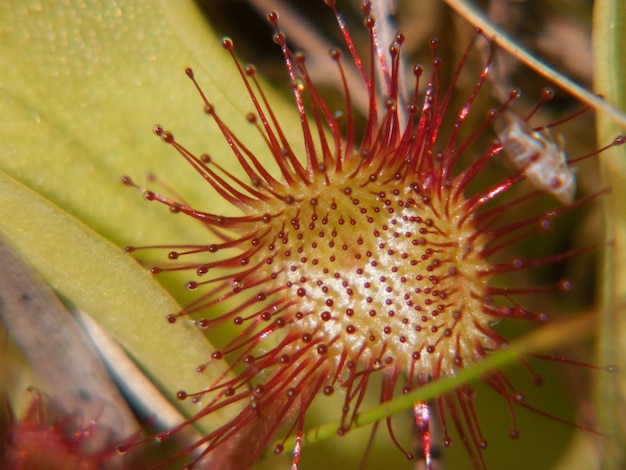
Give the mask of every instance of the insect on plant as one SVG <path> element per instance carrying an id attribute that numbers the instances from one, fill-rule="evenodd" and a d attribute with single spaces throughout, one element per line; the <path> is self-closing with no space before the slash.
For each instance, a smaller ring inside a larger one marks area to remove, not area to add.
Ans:
<path id="1" fill-rule="evenodd" d="M 555 142 L 547 129 L 534 130 L 522 119 L 511 113 L 507 113 L 506 117 L 508 124 L 500 134 L 501 139 L 506 153 L 517 168 L 523 171 L 527 179 L 538 189 L 552 195 L 564 204 L 568 204 L 573 201 L 576 190 L 576 180 L 574 172 L 568 165 L 562 146 L 564 142 Z"/>
<path id="2" fill-rule="evenodd" d="M 546 137 L 530 129 L 509 110 L 520 94 L 516 89 L 473 130 L 463 129 L 489 76 L 493 58 L 493 47 L 471 92 L 459 109 L 452 108 L 455 89 L 475 46 L 467 46 L 448 88 L 441 87 L 437 40 L 431 41 L 432 57 L 429 71 L 415 65 L 408 100 L 401 97 L 401 52 L 405 37 L 399 32 L 382 48 L 370 2 L 362 6 L 371 44 L 363 58 L 333 0 L 327 2 L 338 23 L 349 54 L 347 60 L 337 47 L 329 50 L 342 84 L 344 108 L 339 114 L 332 112 L 309 74 L 306 54 L 291 50 L 276 11 L 268 14 L 291 84 L 303 138 L 302 151 L 285 137 L 281 118 L 275 115 L 253 67 L 241 64 L 235 56 L 233 40 L 224 38 L 221 45 L 234 62 L 253 107 L 246 120 L 262 135 L 278 177 L 266 164 L 267 157 L 252 153 L 231 126 L 222 119 L 191 69 L 186 70 L 202 101 L 204 111 L 227 141 L 242 174 L 227 171 L 218 158 L 192 152 L 159 124 L 153 132 L 182 156 L 224 201 L 241 211 L 238 216 L 222 215 L 211 203 L 206 211 L 139 186 L 126 176 L 123 183 L 141 190 L 148 201 L 156 201 L 202 222 L 218 240 L 209 244 L 129 247 L 127 251 L 165 250 L 169 261 L 151 268 L 153 274 L 187 270 L 191 276 L 186 289 L 199 292 L 196 300 L 166 319 L 171 323 L 192 315 L 198 328 L 227 338 L 198 369 L 201 373 L 218 361 L 228 360 L 229 370 L 202 390 L 181 390 L 177 398 L 202 403 L 202 410 L 181 426 L 160 433 L 157 440 L 164 441 L 180 429 L 228 406 L 236 410 L 233 418 L 166 462 L 190 458 L 186 466 L 246 467 L 256 461 L 275 436 L 285 433 L 273 451 L 281 455 L 294 436 L 292 468 L 298 467 L 309 409 L 316 399 L 341 394 L 336 434 L 345 435 L 356 425 L 369 391 L 377 386 L 381 404 L 422 387 L 438 378 L 452 376 L 509 344 L 495 327 L 502 319 L 543 324 L 548 315 L 525 305 L 517 297 L 571 290 L 567 278 L 546 286 L 511 287 L 496 282 L 507 275 L 562 262 L 595 251 L 595 245 L 527 259 L 514 252 L 517 245 L 551 228 L 552 220 L 597 198 L 603 191 L 573 200 L 574 182 L 565 178 L 568 169 L 560 149 Z M 459 442 L 476 468 L 487 468 L 487 440 L 474 405 L 475 387 L 467 383 L 427 401 L 413 403 L 419 445 L 426 467 L 433 468 L 431 420 L 438 418 L 444 447 Z M 500 396 L 509 411 L 512 437 L 519 436 L 516 408 L 525 408 L 570 426 L 595 431 L 541 411 L 530 403 L 502 371 L 490 370 L 481 380 Z M 533 197 L 509 195 L 509 190 L 527 178 L 539 189 L 558 197 L 566 206 L 533 214 L 521 209 Z M 505 148 L 518 163 L 519 172 L 473 190 L 481 174 Z M 346 61 L 355 66 L 369 101 L 364 126 L 359 130 L 346 75 Z M 489 132 L 494 119 L 504 117 L 511 122 L 501 138 L 480 149 L 480 135 Z M 394 445 L 410 460 L 418 458 L 410 442 L 400 442 L 390 417 L 380 416 Z M 509 208 L 516 208 L 515 220 L 507 219 Z M 623 144 L 623 136 L 608 146 Z"/>

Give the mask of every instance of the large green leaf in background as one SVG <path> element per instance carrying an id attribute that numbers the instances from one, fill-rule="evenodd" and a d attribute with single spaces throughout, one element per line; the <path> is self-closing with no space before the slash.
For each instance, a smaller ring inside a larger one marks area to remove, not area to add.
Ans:
<path id="1" fill-rule="evenodd" d="M 147 171 L 155 171 L 166 183 L 179 189 L 192 201 L 202 199 L 203 207 L 211 207 L 212 200 L 206 200 L 206 185 L 172 151 L 150 134 L 155 121 L 179 131 L 184 142 L 196 150 L 227 151 L 222 139 L 201 110 L 201 103 L 183 68 L 193 65 L 219 112 L 245 124 L 244 111 L 250 107 L 243 93 L 226 93 L 221 88 L 239 82 L 234 66 L 191 2 L 178 1 L 172 10 L 166 2 L 107 2 L 75 0 L 66 2 L 8 1 L 0 5 L 0 230 L 27 260 L 61 295 L 93 316 L 113 334 L 171 396 L 179 389 L 198 390 L 206 386 L 208 380 L 193 371 L 209 355 L 207 340 L 185 322 L 172 328 L 163 317 L 178 308 L 166 292 L 115 245 L 197 241 L 207 233 L 180 217 L 176 220 L 161 207 L 144 203 L 139 192 L 121 186 L 120 177 L 128 173 L 141 183 Z M 251 126 L 244 126 L 241 132 L 254 148 L 256 136 L 246 136 Z"/>

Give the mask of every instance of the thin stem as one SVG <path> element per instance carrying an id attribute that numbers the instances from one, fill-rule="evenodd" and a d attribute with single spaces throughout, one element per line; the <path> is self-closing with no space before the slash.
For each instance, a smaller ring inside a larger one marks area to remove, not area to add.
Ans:
<path id="1" fill-rule="evenodd" d="M 460 386 L 476 380 L 494 370 L 501 370 L 515 363 L 519 357 L 529 353 L 557 347 L 576 342 L 593 332 L 596 319 L 598 312 L 588 312 L 565 322 L 558 322 L 542 328 L 512 343 L 505 349 L 490 355 L 480 362 L 462 369 L 452 376 L 447 376 L 431 382 L 411 392 L 388 401 L 359 414 L 350 427 L 351 430 L 369 425 L 387 417 L 410 409 L 418 402 L 423 402 L 451 391 Z M 303 436 L 302 443 L 311 444 L 336 436 L 341 423 L 336 422 L 325 424 L 310 430 Z M 285 447 L 294 446 L 294 439 L 292 438 L 284 442 Z"/>
<path id="2" fill-rule="evenodd" d="M 606 114 L 610 119 L 626 130 L 626 114 L 600 97 L 584 88 L 535 57 L 518 45 L 505 33 L 487 19 L 477 6 L 471 4 L 466 0 L 443 0 L 455 11 L 473 25 L 480 28 L 488 39 L 496 43 L 504 50 L 524 63 L 538 73 L 570 93 L 570 94 L 591 107 Z"/>

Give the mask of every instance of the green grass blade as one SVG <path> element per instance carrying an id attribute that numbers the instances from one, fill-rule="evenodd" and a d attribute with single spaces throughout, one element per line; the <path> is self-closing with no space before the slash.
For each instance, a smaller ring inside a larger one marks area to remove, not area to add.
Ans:
<path id="1" fill-rule="evenodd" d="M 606 223 L 606 238 L 608 243 L 604 258 L 604 277 L 601 282 L 604 305 L 602 312 L 599 346 L 599 362 L 605 364 L 617 364 L 621 371 L 618 379 L 603 377 L 599 384 L 598 395 L 601 427 L 612 433 L 614 437 L 608 441 L 602 468 L 612 469 L 623 468 L 626 463 L 626 363 L 626 246 L 626 163 L 626 150 L 622 145 L 605 153 L 600 158 L 601 173 L 606 184 L 612 187 L 611 195 L 604 199 L 604 215 Z M 619 0 L 600 0 L 595 4 L 593 31 L 596 91 L 604 96 L 608 102 L 621 109 L 626 110 L 626 4 Z M 623 132 L 601 111 L 598 115 L 598 134 L 600 142 L 606 142 Z"/>

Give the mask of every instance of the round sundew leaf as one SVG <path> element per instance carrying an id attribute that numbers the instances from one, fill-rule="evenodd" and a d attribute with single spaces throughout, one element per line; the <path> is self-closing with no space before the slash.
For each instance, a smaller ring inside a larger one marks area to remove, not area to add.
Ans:
<path id="1" fill-rule="evenodd" d="M 604 198 L 604 212 L 608 245 L 605 251 L 604 277 L 601 282 L 604 305 L 599 342 L 599 363 L 617 364 L 621 372 L 616 386 L 615 378 L 605 377 L 599 382 L 598 399 L 600 405 L 600 421 L 604 429 L 610 429 L 614 437 L 607 444 L 607 450 L 604 454 L 603 468 L 622 468 L 626 461 L 626 426 L 626 410 L 624 406 L 626 395 L 626 344 L 624 340 L 626 336 L 626 212 L 623 205 L 626 198 L 626 149 L 622 145 L 603 153 L 600 158 L 601 171 L 605 183 L 612 188 L 611 196 Z M 626 42 L 626 5 L 618 0 L 599 0 L 594 7 L 594 37 L 595 91 L 603 95 L 607 101 L 622 110 L 626 110 L 626 51 L 622 45 Z M 598 136 L 600 142 L 606 142 L 625 132 L 600 112 L 598 118 Z"/>

